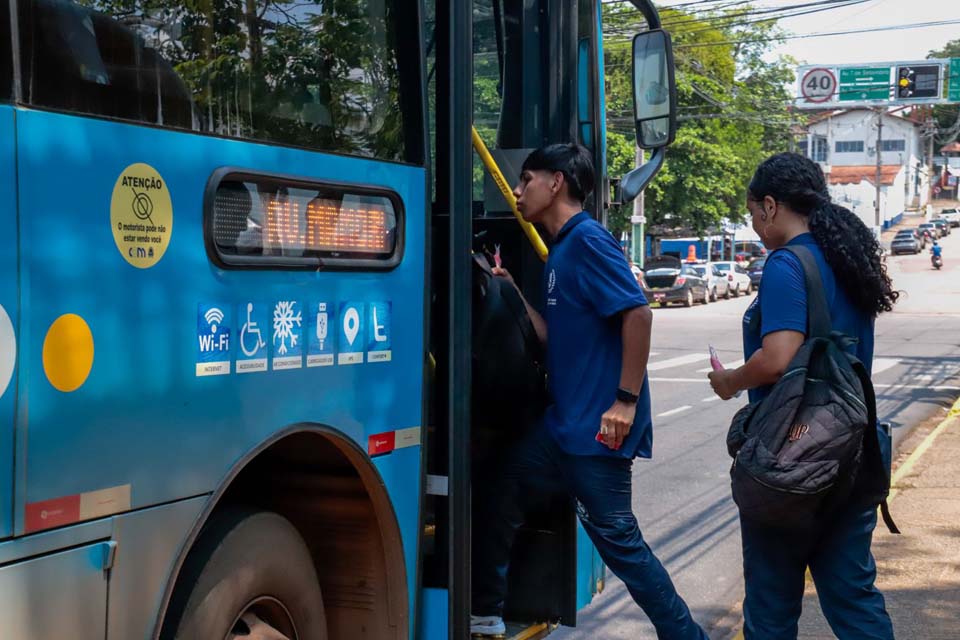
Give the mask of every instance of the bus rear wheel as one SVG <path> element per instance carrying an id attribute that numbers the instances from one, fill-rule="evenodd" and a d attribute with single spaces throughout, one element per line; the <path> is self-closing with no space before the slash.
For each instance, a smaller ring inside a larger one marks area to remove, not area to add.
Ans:
<path id="1" fill-rule="evenodd" d="M 327 630 L 322 596 L 312 557 L 303 538 L 288 520 L 273 512 L 236 509 L 217 514 L 205 527 L 198 542 L 188 556 L 171 603 L 171 614 L 164 626 L 163 639 L 187 640 L 234 639 L 252 640 L 327 640 Z"/>

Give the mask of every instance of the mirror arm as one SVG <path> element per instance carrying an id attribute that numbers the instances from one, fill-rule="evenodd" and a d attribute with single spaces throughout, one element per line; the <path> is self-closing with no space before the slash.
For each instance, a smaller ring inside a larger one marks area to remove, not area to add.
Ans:
<path id="1" fill-rule="evenodd" d="M 644 16 L 647 22 L 649 30 L 660 29 L 661 27 L 661 22 L 658 13 L 650 0 L 629 0 Z"/>
<path id="2" fill-rule="evenodd" d="M 654 177 L 663 165 L 665 155 L 665 151 L 662 147 L 653 150 L 649 161 L 627 173 L 621 180 L 621 200 L 624 205 L 633 201 Z"/>

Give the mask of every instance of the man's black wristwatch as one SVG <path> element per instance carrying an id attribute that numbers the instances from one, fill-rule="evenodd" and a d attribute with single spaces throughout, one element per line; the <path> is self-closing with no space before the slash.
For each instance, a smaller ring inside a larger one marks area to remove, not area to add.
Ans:
<path id="1" fill-rule="evenodd" d="M 616 399 L 621 402 L 632 404 L 636 404 L 639 399 L 638 395 L 634 394 L 629 391 L 622 388 L 618 388 L 616 394 Z"/>

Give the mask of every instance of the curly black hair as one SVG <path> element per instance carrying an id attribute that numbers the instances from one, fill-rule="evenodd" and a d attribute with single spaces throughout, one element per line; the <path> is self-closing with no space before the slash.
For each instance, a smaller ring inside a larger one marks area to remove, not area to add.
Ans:
<path id="1" fill-rule="evenodd" d="M 796 212 L 807 217 L 810 230 L 842 288 L 856 308 L 872 316 L 891 311 L 899 296 L 892 283 L 881 257 L 881 248 L 875 236 L 859 217 L 849 210 L 831 201 L 824 175 L 818 164 L 797 153 L 780 153 L 767 159 L 758 167 L 748 188 L 751 199 L 760 200 L 767 196 L 786 204 Z"/>

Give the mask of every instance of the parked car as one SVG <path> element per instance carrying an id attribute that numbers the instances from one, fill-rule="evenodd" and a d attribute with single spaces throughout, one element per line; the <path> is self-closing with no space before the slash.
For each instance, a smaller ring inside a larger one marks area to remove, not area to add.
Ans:
<path id="1" fill-rule="evenodd" d="M 731 296 L 731 292 L 728 279 L 721 271 L 714 266 L 709 266 L 706 264 L 698 264 L 693 267 L 701 277 L 707 278 L 711 301 L 717 301 L 721 296 L 728 300 Z"/>
<path id="2" fill-rule="evenodd" d="M 918 229 L 923 233 L 927 233 L 930 239 L 939 239 L 941 235 L 939 228 L 934 223 L 930 222 L 919 224 Z"/>
<path id="3" fill-rule="evenodd" d="M 679 258 L 672 256 L 658 256 L 647 259 L 643 267 L 643 280 L 642 287 L 644 294 L 650 302 L 657 302 L 664 306 L 673 302 L 678 302 L 690 308 L 696 302 L 708 303 L 710 299 L 707 279 L 700 276 L 693 265 L 682 263 Z"/>
<path id="4" fill-rule="evenodd" d="M 735 262 L 727 261 L 709 263 L 721 271 L 727 278 L 734 297 L 738 297 L 742 293 L 749 295 L 753 290 L 753 285 L 745 267 Z"/>
<path id="5" fill-rule="evenodd" d="M 891 254 L 896 255 L 905 253 L 916 254 L 920 253 L 922 249 L 920 240 L 912 230 L 906 230 L 898 233 L 891 244 Z"/>
<path id="6" fill-rule="evenodd" d="M 941 219 L 947 220 L 952 228 L 960 227 L 960 209 L 954 208 L 948 208 L 942 210 L 939 215 Z"/>
<path id="7" fill-rule="evenodd" d="M 942 237 L 947 236 L 951 234 L 951 227 L 949 222 L 941 218 L 937 218 L 930 221 L 935 225 L 936 225 Z"/>
<path id="8" fill-rule="evenodd" d="M 747 272 L 754 289 L 758 289 L 762 278 L 763 269 L 766 261 L 766 257 L 762 257 L 754 260 L 747 266 Z"/>

